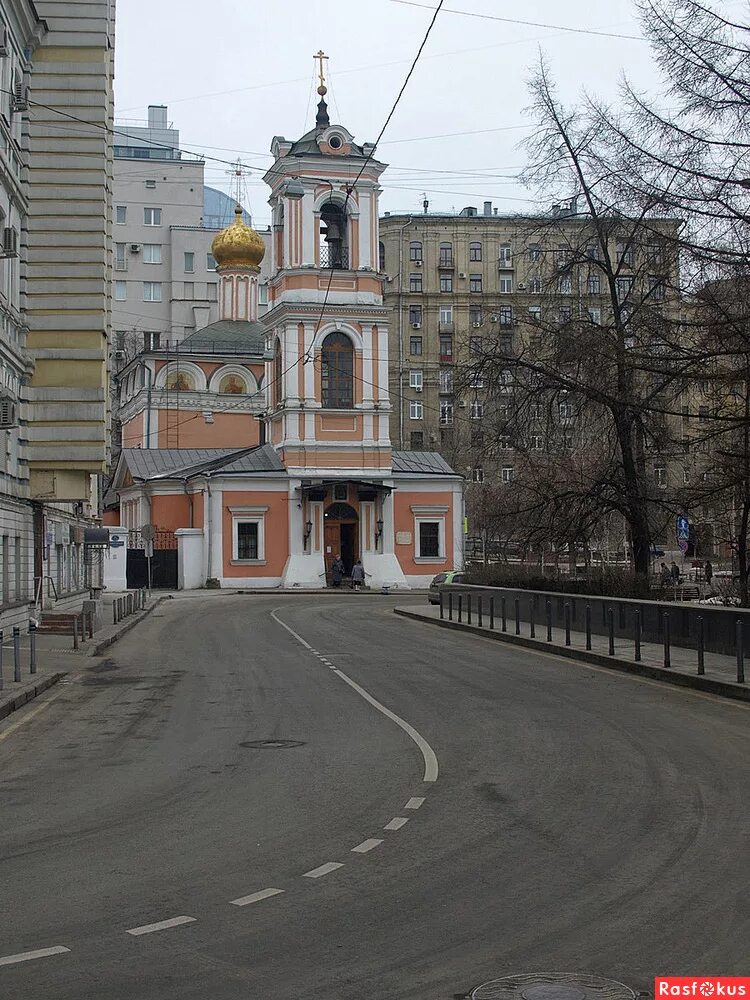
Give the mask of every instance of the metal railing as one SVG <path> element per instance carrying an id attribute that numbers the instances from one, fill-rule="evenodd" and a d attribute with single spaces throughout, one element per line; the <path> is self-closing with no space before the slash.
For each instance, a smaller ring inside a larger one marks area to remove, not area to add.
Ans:
<path id="1" fill-rule="evenodd" d="M 345 270 L 349 268 L 349 256 L 347 247 L 334 244 L 323 244 L 320 248 L 320 267 L 325 268 Z"/>

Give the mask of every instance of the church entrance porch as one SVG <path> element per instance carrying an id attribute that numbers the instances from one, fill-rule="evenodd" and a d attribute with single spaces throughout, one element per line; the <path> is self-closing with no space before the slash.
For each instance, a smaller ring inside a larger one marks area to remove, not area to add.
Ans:
<path id="1" fill-rule="evenodd" d="M 332 575 L 331 568 L 336 556 L 340 555 L 345 567 L 346 576 L 350 576 L 353 565 L 360 556 L 359 547 L 359 517 L 354 508 L 346 502 L 335 502 L 324 511 L 324 552 L 325 572 L 327 585 L 332 585 Z"/>

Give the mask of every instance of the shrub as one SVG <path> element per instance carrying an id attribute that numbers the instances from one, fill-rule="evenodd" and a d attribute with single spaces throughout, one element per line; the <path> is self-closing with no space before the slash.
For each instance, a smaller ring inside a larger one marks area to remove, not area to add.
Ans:
<path id="1" fill-rule="evenodd" d="M 638 577 L 630 571 L 614 568 L 592 571 L 588 577 L 544 576 L 537 567 L 527 567 L 504 564 L 488 565 L 470 565 L 465 569 L 464 582 L 468 584 L 565 593 L 579 595 L 605 596 L 638 599 L 647 599 L 650 595 L 649 581 Z"/>

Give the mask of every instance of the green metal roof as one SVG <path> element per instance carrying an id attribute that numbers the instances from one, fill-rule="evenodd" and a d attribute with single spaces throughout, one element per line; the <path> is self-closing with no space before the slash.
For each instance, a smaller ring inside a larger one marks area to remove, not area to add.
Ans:
<path id="1" fill-rule="evenodd" d="M 180 352 L 205 353 L 215 352 L 219 353 L 252 354 L 262 358 L 265 350 L 265 335 L 263 327 L 259 322 L 221 320 L 187 336 L 181 343 L 179 348 Z"/>

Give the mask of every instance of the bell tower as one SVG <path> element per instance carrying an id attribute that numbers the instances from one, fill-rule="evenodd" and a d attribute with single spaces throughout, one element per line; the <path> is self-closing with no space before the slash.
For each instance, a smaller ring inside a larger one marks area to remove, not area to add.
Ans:
<path id="1" fill-rule="evenodd" d="M 294 142 L 275 136 L 271 149 L 275 162 L 264 177 L 271 189 L 272 228 L 269 309 L 263 319 L 267 332 L 267 439 L 278 449 L 287 468 L 308 475 L 314 470 L 323 475 L 341 473 L 362 476 L 390 471 L 387 312 L 383 304 L 382 276 L 379 272 L 378 200 L 380 192 L 379 179 L 386 166 L 373 158 L 373 144 L 357 144 L 345 126 L 331 123 L 325 98 L 324 54 L 319 51 L 319 101 L 314 128 Z"/>

